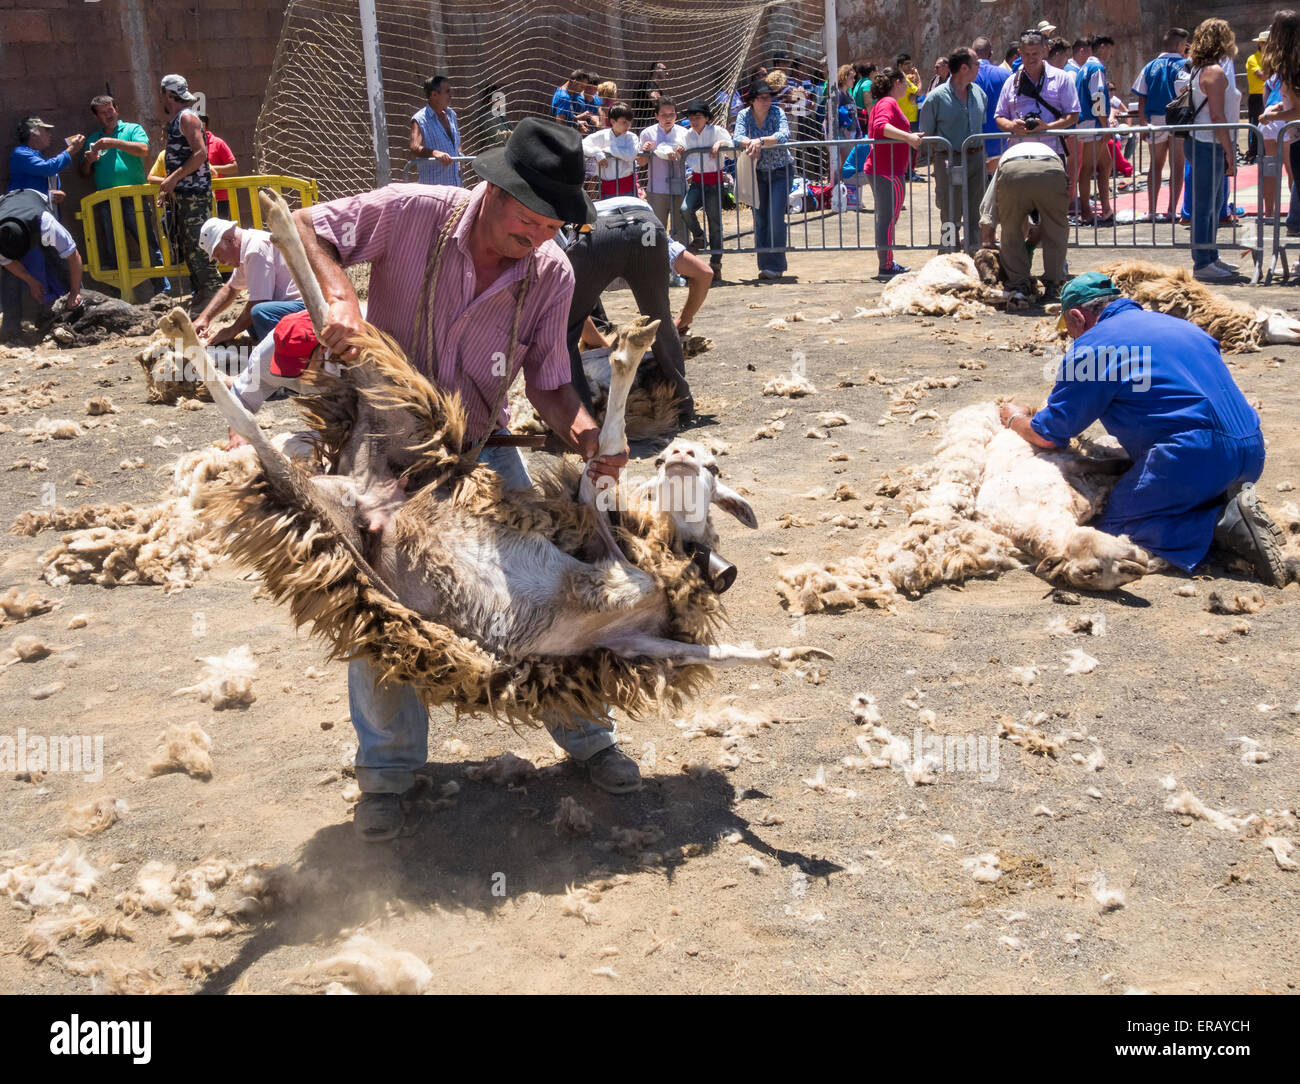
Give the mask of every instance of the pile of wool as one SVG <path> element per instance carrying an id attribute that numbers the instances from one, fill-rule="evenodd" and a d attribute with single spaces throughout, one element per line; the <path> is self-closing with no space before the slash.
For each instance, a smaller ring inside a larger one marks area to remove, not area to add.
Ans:
<path id="1" fill-rule="evenodd" d="M 30 589 L 23 595 L 16 586 L 0 596 L 0 629 L 11 623 L 17 623 L 52 610 L 58 605 L 56 600 L 43 596 Z"/>
<path id="2" fill-rule="evenodd" d="M 816 393 L 817 389 L 805 375 L 795 371 L 785 373 L 779 373 L 767 380 L 762 389 L 762 395 L 767 396 L 782 396 L 790 398 L 798 398 Z"/>
<path id="3" fill-rule="evenodd" d="M 52 419 L 43 416 L 33 426 L 20 429 L 19 434 L 28 438 L 28 443 L 41 443 L 51 440 L 65 440 L 74 438 L 82 435 L 84 431 L 78 423 L 65 419 Z"/>
<path id="4" fill-rule="evenodd" d="M 768 761 L 767 755 L 749 748 L 746 741 L 774 724 L 778 719 L 771 710 L 763 707 L 743 708 L 736 705 L 736 696 L 725 696 L 698 707 L 689 718 L 674 720 L 674 726 L 681 730 L 683 739 L 692 740 L 708 737 L 720 738 L 717 766 L 729 770 L 737 768 L 742 762 L 761 763 Z"/>
<path id="5" fill-rule="evenodd" d="M 66 835 L 84 838 L 105 831 L 119 820 L 127 811 L 127 803 L 123 800 L 110 797 L 101 797 L 70 808 L 65 814 L 62 829 Z"/>
<path id="6" fill-rule="evenodd" d="M 53 586 L 92 582 L 104 586 L 157 584 L 170 594 L 193 585 L 201 574 L 212 567 L 219 554 L 197 512 L 203 505 L 203 485 L 214 480 L 236 484 L 252 477 L 257 469 L 256 455 L 249 447 L 226 451 L 210 447 L 182 456 L 173 468 L 172 495 L 157 505 L 140 509 L 130 504 L 95 505 L 22 513 L 15 522 L 10 533 L 34 535 L 48 528 L 72 532 L 39 558 L 45 580 Z"/>
<path id="7" fill-rule="evenodd" d="M 93 893 L 101 873 L 83 855 L 75 842 L 69 842 L 61 850 L 48 846 L 26 852 L 21 850 L 0 853 L 0 892 L 6 893 L 15 905 L 31 911 L 40 911 L 68 904 L 74 895 L 88 898 Z"/>
<path id="8" fill-rule="evenodd" d="M 148 766 L 149 773 L 154 776 L 179 771 L 201 780 L 208 780 L 212 777 L 211 739 L 196 722 L 174 723 L 160 734 L 158 740 L 160 744 Z"/>
<path id="9" fill-rule="evenodd" d="M 236 708 L 246 709 L 257 699 L 252 687 L 252 680 L 257 668 L 248 644 L 243 644 L 231 649 L 223 656 L 210 656 L 195 660 L 204 662 L 199 681 L 194 685 L 176 690 L 172 695 L 179 696 L 197 693 L 200 702 L 210 702 L 214 711 Z"/>
<path id="10" fill-rule="evenodd" d="M 424 994 L 432 987 L 434 976 L 427 964 L 411 953 L 385 945 L 363 934 L 355 934 L 342 945 L 339 954 L 309 966 L 293 976 L 302 984 L 343 983 L 349 992 L 364 994 Z"/>
<path id="11" fill-rule="evenodd" d="M 106 938 L 134 939 L 135 930 L 128 918 L 113 912 L 95 916 L 85 905 L 79 904 L 65 914 L 47 917 L 33 922 L 26 930 L 20 952 L 35 962 L 39 962 L 51 955 L 63 957 L 58 945 L 74 936 L 87 945 Z"/>
<path id="12" fill-rule="evenodd" d="M 606 891 L 627 882 L 629 878 L 623 874 L 610 877 L 601 877 L 581 886 L 568 885 L 560 904 L 560 912 L 562 916 L 579 918 L 587 925 L 600 925 L 601 921 L 596 905 Z"/>
<path id="13" fill-rule="evenodd" d="M 589 835 L 593 826 L 591 813 L 569 796 L 564 796 L 561 800 L 556 816 L 551 823 L 558 834 L 565 833 L 572 835 Z"/>
<path id="14" fill-rule="evenodd" d="M 539 775 L 539 770 L 532 761 L 509 752 L 505 752 L 478 765 L 467 766 L 464 771 L 467 778 L 476 781 L 488 782 L 499 786 L 514 787 L 529 781 Z"/>

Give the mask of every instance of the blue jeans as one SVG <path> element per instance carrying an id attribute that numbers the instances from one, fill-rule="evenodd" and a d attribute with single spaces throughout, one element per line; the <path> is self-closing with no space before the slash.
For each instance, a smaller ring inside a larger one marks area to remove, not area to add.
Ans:
<path id="1" fill-rule="evenodd" d="M 760 208 L 754 212 L 754 226 L 755 242 L 758 249 L 770 248 L 776 251 L 757 252 L 757 264 L 760 271 L 786 272 L 787 266 L 787 231 L 786 212 L 792 181 L 791 167 L 787 165 L 773 170 L 756 169 L 756 189 Z"/>
<path id="2" fill-rule="evenodd" d="M 414 784 L 414 772 L 428 761 L 429 713 L 412 688 L 398 685 L 377 686 L 375 668 L 367 661 L 359 659 L 349 663 L 348 678 L 350 716 L 359 741 L 355 760 L 357 783 L 364 793 L 402 793 Z M 573 759 L 585 760 L 615 743 L 613 720 L 606 726 L 594 721 L 585 721 L 577 730 L 546 723 L 552 737 Z M 502 476 L 510 488 L 525 489 L 532 485 L 519 449 L 510 447 L 489 447 L 482 450 L 479 460 Z"/>
<path id="3" fill-rule="evenodd" d="M 692 241 L 705 237 L 705 229 L 700 225 L 698 213 L 702 208 L 705 213 L 711 265 L 715 268 L 721 267 L 723 237 L 721 195 L 723 190 L 720 184 L 705 185 L 697 180 L 689 186 L 683 204 Z"/>
<path id="4" fill-rule="evenodd" d="M 305 302 L 299 301 L 271 301 L 255 303 L 251 308 L 252 331 L 257 342 L 261 342 L 267 335 L 271 334 L 280 320 L 285 316 L 305 309 Z"/>
<path id="5" fill-rule="evenodd" d="M 117 269 L 116 245 L 112 230 L 111 205 L 102 202 L 94 207 L 94 218 L 99 234 L 103 239 L 100 245 L 101 261 L 103 268 L 111 270 Z M 164 263 L 156 233 L 153 214 L 142 196 L 142 211 L 145 222 L 148 252 L 152 264 L 160 266 Z M 125 232 L 135 243 L 138 251 L 143 255 L 147 249 L 140 242 L 134 202 L 124 198 L 121 202 L 123 227 Z M 166 276 L 149 280 L 155 293 L 170 291 L 170 283 Z"/>
<path id="6" fill-rule="evenodd" d="M 1217 141 L 1212 143 L 1194 139 L 1190 158 L 1192 187 L 1191 214 L 1192 252 L 1194 269 L 1199 269 L 1214 263 L 1219 257 L 1216 240 L 1220 214 L 1220 194 L 1225 178 L 1225 161 L 1223 149 Z"/>

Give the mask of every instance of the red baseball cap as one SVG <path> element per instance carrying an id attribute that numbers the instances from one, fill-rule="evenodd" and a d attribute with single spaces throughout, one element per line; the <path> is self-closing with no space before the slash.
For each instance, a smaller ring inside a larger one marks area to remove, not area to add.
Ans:
<path id="1" fill-rule="evenodd" d="M 305 370 L 312 354 L 319 344 L 308 312 L 304 310 L 287 315 L 280 320 L 273 331 L 274 350 L 270 368 L 273 374 L 288 378 L 297 378 Z"/>

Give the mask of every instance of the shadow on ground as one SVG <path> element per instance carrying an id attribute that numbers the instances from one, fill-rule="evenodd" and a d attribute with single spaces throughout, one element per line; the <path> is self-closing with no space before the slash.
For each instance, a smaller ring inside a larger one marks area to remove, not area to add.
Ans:
<path id="1" fill-rule="evenodd" d="M 749 803 L 768 796 L 752 789 L 738 795 L 727 777 L 714 770 L 699 778 L 678 772 L 647 776 L 642 792 L 615 797 L 586 786 L 574 765 L 558 765 L 516 789 L 465 779 L 466 763 L 429 763 L 422 773 L 433 796 L 454 781 L 461 789 L 452 807 L 409 817 L 406 834 L 390 844 L 366 844 L 357 840 L 350 820 L 321 829 L 302 847 L 296 867 L 316 880 L 319 887 L 297 903 L 287 903 L 253 931 L 233 961 L 210 976 L 199 993 L 225 993 L 260 959 L 281 946 L 333 940 L 343 931 L 401 910 L 472 910 L 489 913 L 527 893 L 562 897 L 570 886 L 621 873 L 673 878 L 686 861 L 712 851 L 724 836 L 736 831 L 752 849 L 783 866 L 796 867 L 812 878 L 826 878 L 843 868 L 832 862 L 773 847 L 756 834 L 747 817 Z M 575 836 L 556 828 L 555 816 L 564 797 L 572 797 L 589 810 L 594 827 L 589 835 Z M 643 848 L 619 848 L 611 837 L 611 828 L 642 828 L 656 826 L 663 835 Z M 641 865 L 647 851 L 661 857 L 656 863 Z"/>

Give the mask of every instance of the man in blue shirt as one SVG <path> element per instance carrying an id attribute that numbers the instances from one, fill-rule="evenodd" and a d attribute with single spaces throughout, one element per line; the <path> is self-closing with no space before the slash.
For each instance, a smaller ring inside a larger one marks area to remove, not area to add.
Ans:
<path id="1" fill-rule="evenodd" d="M 58 174 L 71 166 L 72 155 L 80 152 L 85 142 L 85 135 L 79 134 L 67 139 L 67 149 L 49 158 L 45 158 L 43 153 L 51 144 L 50 130 L 54 127 L 38 117 L 28 117 L 17 126 L 18 141 L 9 158 L 9 191 L 33 189 L 50 198 L 51 204 L 56 207 L 63 201 L 65 195 L 57 181 Z"/>
<path id="2" fill-rule="evenodd" d="M 1079 224 L 1104 226 L 1113 224 L 1114 219 L 1110 201 L 1110 177 L 1113 164 L 1107 137 L 1080 135 L 1077 140 L 1079 151 Z M 1110 109 L 1107 64 L 1113 50 L 1113 38 L 1098 34 L 1089 39 L 1091 55 L 1084 61 L 1075 77 L 1080 110 L 1077 128 L 1107 128 Z M 1095 175 L 1101 207 L 1101 218 L 1094 219 L 1091 209 L 1091 188 Z"/>
<path id="3" fill-rule="evenodd" d="M 1070 281 L 1061 292 L 1061 322 L 1072 339 L 1046 406 L 1034 415 L 1010 401 L 1002 407 L 1002 422 L 1037 448 L 1062 448 L 1097 420 L 1124 447 L 1134 464 L 1119 480 L 1094 527 L 1109 534 L 1121 535 L 1188 573 L 1205 559 L 1212 543 L 1251 562 L 1262 583 L 1283 587 L 1287 578 L 1281 531 L 1260 505 L 1252 487 L 1263 471 L 1265 450 L 1257 413 L 1249 406 L 1220 356 L 1218 343 L 1198 327 L 1177 317 L 1147 311 L 1120 293 L 1108 276 L 1090 271 Z"/>
<path id="4" fill-rule="evenodd" d="M 556 89 L 552 98 L 551 109 L 552 119 L 567 127 L 573 127 L 583 134 L 589 133 L 596 118 L 589 103 L 584 96 L 584 92 L 590 84 L 590 76 L 584 71 L 574 70 L 565 84 Z"/>
<path id="5" fill-rule="evenodd" d="M 1145 65 L 1131 89 L 1139 102 L 1138 127 L 1151 125 L 1161 129 L 1165 124 L 1165 114 L 1168 103 L 1177 95 L 1179 75 L 1185 71 L 1189 34 L 1185 28 L 1171 26 L 1163 40 L 1163 52 Z M 1172 138 L 1172 133 L 1165 129 L 1142 137 L 1150 140 L 1150 166 L 1147 176 L 1148 213 L 1153 222 L 1171 222 L 1175 216 L 1182 190 L 1184 173 L 1184 140 Z M 1166 161 L 1173 148 L 1170 172 L 1171 193 L 1168 214 L 1160 214 L 1157 209 Z"/>
<path id="6" fill-rule="evenodd" d="M 991 41 L 986 37 L 980 36 L 975 39 L 971 47 L 979 61 L 979 68 L 973 84 L 981 89 L 986 99 L 986 112 L 982 132 L 989 133 L 1000 131 L 995 119 L 995 112 L 1003 85 L 1010 76 L 1010 71 L 1000 66 L 991 64 Z M 987 171 L 991 174 L 996 168 L 998 158 L 1005 147 L 1005 141 L 999 140 L 985 140 L 987 159 Z"/>

